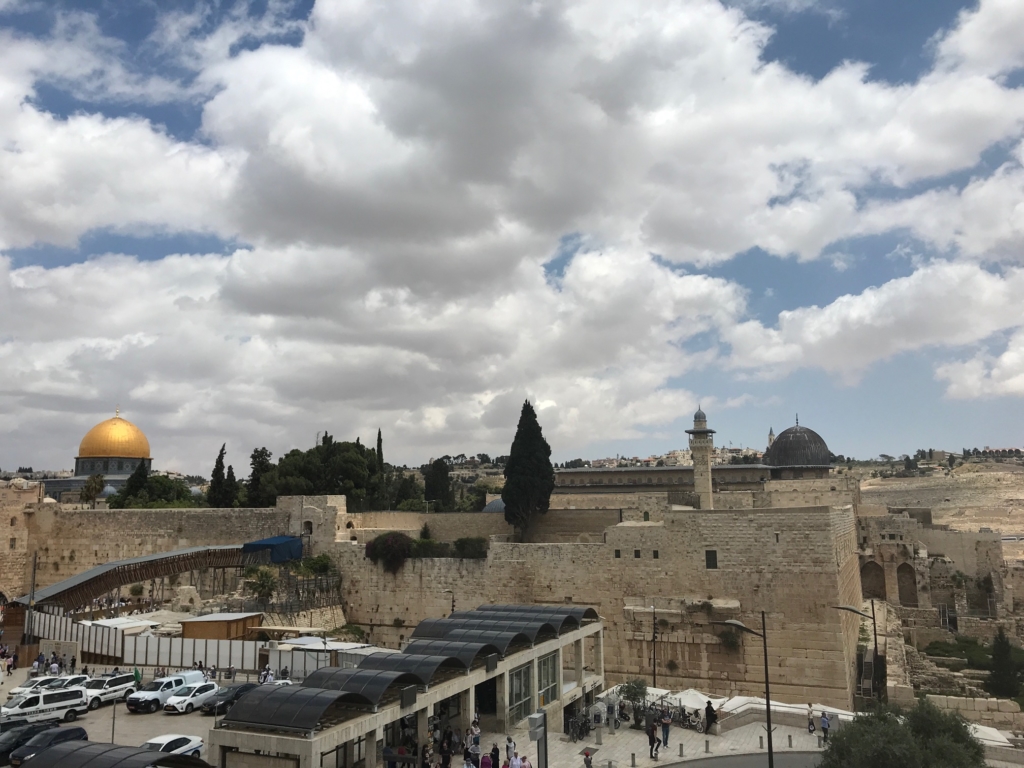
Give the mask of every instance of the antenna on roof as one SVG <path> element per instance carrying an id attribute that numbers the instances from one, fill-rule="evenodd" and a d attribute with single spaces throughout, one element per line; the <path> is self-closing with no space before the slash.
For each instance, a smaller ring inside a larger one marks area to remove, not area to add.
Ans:
<path id="1" fill-rule="evenodd" d="M 796 426 L 799 426 L 799 417 L 797 413 L 796 416 Z"/>

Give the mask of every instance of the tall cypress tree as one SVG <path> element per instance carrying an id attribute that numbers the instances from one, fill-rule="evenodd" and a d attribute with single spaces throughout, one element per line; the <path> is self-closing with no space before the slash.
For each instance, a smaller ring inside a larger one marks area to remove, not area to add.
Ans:
<path id="1" fill-rule="evenodd" d="M 274 467 L 271 461 L 272 453 L 264 447 L 253 449 L 250 459 L 251 472 L 247 484 L 247 493 L 248 505 L 254 507 L 272 507 L 276 502 L 276 489 L 274 485 Z"/>
<path id="2" fill-rule="evenodd" d="M 215 461 L 215 464 L 211 474 L 211 478 L 207 496 L 210 506 L 216 508 L 221 508 L 230 505 L 224 503 L 226 478 L 225 477 L 225 462 L 226 444 L 223 444 Z"/>
<path id="3" fill-rule="evenodd" d="M 526 531 L 535 515 L 546 513 L 549 507 L 549 500 L 555 484 L 553 467 L 550 460 L 551 448 L 543 436 L 534 408 L 528 400 L 523 405 L 517 430 L 504 471 L 505 483 L 502 493 L 502 498 L 505 504 L 505 520 L 521 532 Z"/>
<path id="4" fill-rule="evenodd" d="M 228 465 L 224 486 L 224 500 L 223 507 L 233 507 L 235 503 L 238 493 L 239 485 L 234 473 L 233 466 Z"/>
<path id="5" fill-rule="evenodd" d="M 1012 657 L 1011 643 L 1001 627 L 992 642 L 992 667 L 987 683 L 988 691 L 997 696 L 1011 698 L 1016 697 L 1019 693 L 1020 688 L 1018 671 Z"/>

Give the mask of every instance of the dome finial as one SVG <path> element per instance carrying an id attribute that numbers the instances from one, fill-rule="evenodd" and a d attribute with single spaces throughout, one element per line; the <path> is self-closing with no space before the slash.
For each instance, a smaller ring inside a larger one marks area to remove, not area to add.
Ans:
<path id="1" fill-rule="evenodd" d="M 797 412 L 795 420 L 796 422 L 796 426 L 799 426 L 799 417 Z"/>
<path id="2" fill-rule="evenodd" d="M 115 409 L 115 418 L 119 418 L 119 405 L 117 405 Z"/>

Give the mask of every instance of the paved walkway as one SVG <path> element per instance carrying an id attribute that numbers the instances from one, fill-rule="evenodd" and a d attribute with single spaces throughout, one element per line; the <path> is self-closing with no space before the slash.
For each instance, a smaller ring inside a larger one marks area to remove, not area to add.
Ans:
<path id="1" fill-rule="evenodd" d="M 592 732 L 585 741 L 572 743 L 562 734 L 548 735 L 549 768 L 570 768 L 583 765 L 583 752 L 589 751 L 597 768 L 619 768 L 632 768 L 634 754 L 636 767 L 668 766 L 684 763 L 695 768 L 699 766 L 698 760 L 727 755 L 750 755 L 750 760 L 730 761 L 726 768 L 743 768 L 768 765 L 764 724 L 753 723 L 727 732 L 720 736 L 699 734 L 689 729 L 671 728 L 668 747 L 662 746 L 658 760 L 649 758 L 647 737 L 642 731 L 630 729 L 626 723 L 612 734 L 603 730 L 601 746 L 596 743 L 596 732 Z M 817 736 L 808 733 L 805 729 L 787 726 L 775 726 L 773 745 L 779 768 L 809 768 L 817 762 L 817 754 L 806 756 L 808 752 L 818 753 Z M 526 728 L 512 732 L 521 756 L 525 753 L 536 765 L 537 743 L 530 742 Z M 488 752 L 492 743 L 497 742 L 504 758 L 504 735 L 484 734 L 480 744 Z M 786 752 L 793 757 L 783 762 Z M 682 758 L 679 749 L 680 743 L 683 747 Z"/>

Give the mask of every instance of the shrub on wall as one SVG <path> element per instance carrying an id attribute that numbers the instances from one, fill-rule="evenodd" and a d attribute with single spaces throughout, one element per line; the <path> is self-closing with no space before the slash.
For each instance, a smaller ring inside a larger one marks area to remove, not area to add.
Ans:
<path id="1" fill-rule="evenodd" d="M 377 537 L 366 544 L 366 555 L 375 565 L 380 561 L 386 571 L 393 574 L 397 573 L 412 554 L 413 546 L 413 540 L 405 534 L 397 532 L 390 532 Z"/>
<path id="2" fill-rule="evenodd" d="M 138 597 L 142 595 L 144 591 L 144 586 L 140 583 L 135 583 L 130 586 L 130 592 L 131 596 Z"/>
<path id="3" fill-rule="evenodd" d="M 466 537 L 457 539 L 454 543 L 455 553 L 457 557 L 467 559 L 481 559 L 486 558 L 488 545 L 487 539 L 480 537 Z"/>
<path id="4" fill-rule="evenodd" d="M 446 542 L 435 541 L 427 538 L 421 538 L 421 539 L 413 541 L 412 552 L 410 556 L 414 558 L 447 558 L 452 556 L 451 549 L 451 545 Z"/>
<path id="5" fill-rule="evenodd" d="M 728 651 L 733 652 L 739 649 L 741 644 L 739 633 L 731 629 L 727 629 L 717 634 L 723 647 Z"/>

